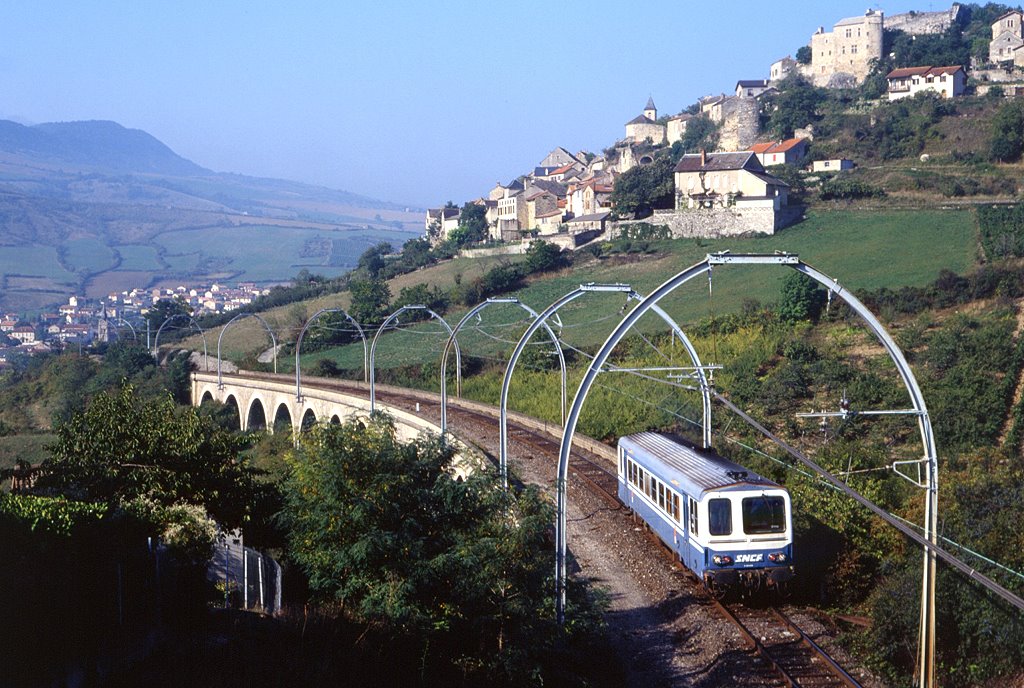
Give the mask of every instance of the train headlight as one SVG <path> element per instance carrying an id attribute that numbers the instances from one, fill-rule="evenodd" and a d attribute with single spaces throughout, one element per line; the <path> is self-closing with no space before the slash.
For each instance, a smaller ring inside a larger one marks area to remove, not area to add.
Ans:
<path id="1" fill-rule="evenodd" d="M 787 557 L 785 553 L 779 552 L 777 553 L 772 553 L 768 555 L 769 561 L 777 563 L 782 563 L 786 561 Z"/>
<path id="2" fill-rule="evenodd" d="M 733 560 L 731 556 L 727 555 L 713 555 L 712 560 L 715 565 L 722 566 L 727 566 L 732 564 Z"/>

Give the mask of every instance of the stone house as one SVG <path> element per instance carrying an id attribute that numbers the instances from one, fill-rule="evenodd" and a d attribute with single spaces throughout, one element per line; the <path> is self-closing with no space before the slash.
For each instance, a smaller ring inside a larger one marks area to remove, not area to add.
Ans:
<path id="1" fill-rule="evenodd" d="M 611 211 L 610 209 L 604 209 L 594 214 L 578 216 L 565 221 L 570 234 L 577 234 L 585 232 L 595 231 L 603 234 L 606 228 L 607 219 Z"/>
<path id="2" fill-rule="evenodd" d="M 693 115 L 686 113 L 681 113 L 668 118 L 666 125 L 666 138 L 669 145 L 682 139 L 686 132 L 687 126 L 690 120 L 693 119 Z"/>
<path id="3" fill-rule="evenodd" d="M 579 177 L 582 171 L 581 166 L 577 163 L 571 163 L 555 168 L 536 168 L 533 177 L 537 179 L 549 181 L 564 182 Z M 543 174 L 538 174 L 538 170 L 544 170 Z"/>
<path id="4" fill-rule="evenodd" d="M 522 201 L 523 191 L 518 189 L 508 191 L 507 195 L 497 201 L 497 215 L 496 238 L 507 241 L 518 239 L 520 230 L 523 225 L 520 220 L 520 214 L 525 221 L 525 205 Z"/>
<path id="5" fill-rule="evenodd" d="M 558 199 L 552 192 L 541 189 L 535 189 L 523 198 L 525 210 L 525 221 L 521 223 L 521 228 L 529 230 L 538 229 L 538 219 L 542 216 L 546 218 L 550 217 L 552 213 L 561 213 L 558 208 Z"/>
<path id="6" fill-rule="evenodd" d="M 993 63 L 1012 62 L 1016 65 L 1024 66 L 1024 53 L 1021 49 L 1024 45 L 1024 14 L 1014 9 L 1002 15 L 992 24 L 992 38 L 989 45 L 989 61 Z"/>
<path id="7" fill-rule="evenodd" d="M 793 138 L 783 141 L 760 143 L 755 144 L 747 149 L 754 152 L 761 164 L 766 167 L 771 165 L 786 164 L 792 165 L 797 163 L 807 156 L 809 142 L 803 138 Z"/>
<path id="8" fill-rule="evenodd" d="M 735 90 L 736 97 L 743 98 L 755 98 L 770 88 L 769 80 L 765 79 L 760 80 L 739 80 L 736 85 Z"/>
<path id="9" fill-rule="evenodd" d="M 891 101 L 913 96 L 921 92 L 934 92 L 945 98 L 950 98 L 962 95 L 966 86 L 966 73 L 961 65 L 939 67 L 924 66 L 896 69 L 887 74 L 888 88 L 888 99 Z"/>
<path id="10" fill-rule="evenodd" d="M 444 207 L 446 208 L 439 208 L 427 209 L 425 219 L 424 231 L 426 236 L 431 237 L 433 232 L 436 231 L 435 241 L 443 242 L 454 229 L 458 226 L 460 214 L 460 210 L 456 208 Z"/>
<path id="11" fill-rule="evenodd" d="M 538 235 L 542 236 L 555 234 L 559 233 L 560 228 L 563 223 L 563 214 L 562 210 L 556 207 L 556 209 L 536 215 L 534 229 L 538 230 Z"/>
<path id="12" fill-rule="evenodd" d="M 637 143 L 642 143 L 648 140 L 655 145 L 664 143 L 666 139 L 666 126 L 657 123 L 657 110 L 652 98 L 649 98 L 642 114 L 626 123 L 625 128 L 625 139 L 630 142 Z"/>
<path id="13" fill-rule="evenodd" d="M 572 216 L 577 217 L 592 215 L 603 210 L 610 210 L 611 204 L 610 197 L 614 187 L 614 181 L 610 178 L 594 178 L 580 184 L 570 186 L 567 198 L 567 209 Z"/>
<path id="14" fill-rule="evenodd" d="M 795 69 L 797 64 L 794 58 L 787 56 L 772 63 L 769 71 L 770 75 L 769 80 L 775 82 L 782 80 L 791 72 Z"/>
<path id="15" fill-rule="evenodd" d="M 476 205 L 484 207 L 485 211 L 485 220 L 489 229 L 489 234 L 493 235 L 494 234 L 492 230 L 496 227 L 498 214 L 497 204 L 497 200 L 493 200 L 489 198 L 481 198 L 472 202 Z"/>
<path id="16" fill-rule="evenodd" d="M 581 170 L 586 167 L 583 161 L 562 147 L 555 147 L 543 160 L 538 163 L 538 167 L 542 167 L 554 169 L 568 165 L 579 166 L 576 168 Z"/>
<path id="17" fill-rule="evenodd" d="M 753 151 L 707 153 L 702 150 L 700 154 L 685 154 L 674 169 L 676 200 L 675 206 L 677 211 L 695 208 L 736 207 L 769 207 L 777 212 L 788 205 L 788 184 L 767 173 Z"/>
<path id="18" fill-rule="evenodd" d="M 522 191 L 524 188 L 523 181 L 516 179 L 504 186 L 501 182 L 496 182 L 495 188 L 492 188 L 488 195 L 488 199 L 496 201 L 506 197 L 510 192 L 514 193 L 518 191 Z"/>
<path id="19" fill-rule="evenodd" d="M 825 32 L 822 26 L 811 37 L 810 46 L 812 55 L 810 65 L 800 65 L 800 70 L 815 86 L 837 88 L 862 84 L 870 71 L 871 61 L 882 57 L 884 19 L 881 11 L 869 9 L 863 16 L 842 19 L 835 24 L 831 32 Z"/>

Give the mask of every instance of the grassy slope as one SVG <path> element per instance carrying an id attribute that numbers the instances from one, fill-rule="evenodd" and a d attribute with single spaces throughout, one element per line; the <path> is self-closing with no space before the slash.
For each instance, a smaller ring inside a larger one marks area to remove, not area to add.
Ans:
<path id="1" fill-rule="evenodd" d="M 961 274 L 975 265 L 977 256 L 975 218 L 970 210 L 866 211 L 814 211 L 807 220 L 770 238 L 670 241 L 652 245 L 653 253 L 640 253 L 589 261 L 581 253 L 572 269 L 534 279 L 514 295 L 539 311 L 583 282 L 627 283 L 641 293 L 647 293 L 673 275 L 703 259 L 707 253 L 726 250 L 751 253 L 792 252 L 853 290 L 927 285 L 944 268 Z M 788 272 L 776 267 L 721 267 L 714 271 L 711 297 L 705 279 L 693 280 L 662 301 L 663 307 L 684 326 L 701 318 L 738 310 L 745 299 L 752 298 L 767 304 L 778 299 L 779 285 Z M 560 310 L 566 336 L 573 346 L 594 349 L 617 322 L 622 296 L 587 295 Z M 379 368 L 415 362 L 414 349 L 423 351 L 422 361 L 436 360 L 439 347 L 417 347 L 412 335 L 392 336 L 397 340 L 386 345 L 388 353 L 377 358 Z M 445 287 L 464 264 L 450 263 L 404 276 L 391 284 L 394 295 L 401 286 L 422 281 Z M 361 346 L 303 356 L 309 365 L 321 358 L 331 358 L 344 367 L 358 368 L 362 359 Z M 487 316 L 486 322 L 502 322 L 519 317 L 505 313 L 500 317 Z M 453 325 L 465 310 L 459 309 L 446 317 Z M 472 340 L 463 348 L 472 351 Z M 505 337 L 517 338 L 511 331 Z"/>

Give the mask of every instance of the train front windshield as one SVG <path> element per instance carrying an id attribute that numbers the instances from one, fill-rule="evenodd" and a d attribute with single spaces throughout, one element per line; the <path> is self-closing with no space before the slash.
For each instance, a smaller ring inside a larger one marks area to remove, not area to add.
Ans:
<path id="1" fill-rule="evenodd" d="M 785 501 L 781 496 L 761 496 L 742 499 L 743 524 L 745 534 L 759 534 L 782 533 L 786 528 Z"/>

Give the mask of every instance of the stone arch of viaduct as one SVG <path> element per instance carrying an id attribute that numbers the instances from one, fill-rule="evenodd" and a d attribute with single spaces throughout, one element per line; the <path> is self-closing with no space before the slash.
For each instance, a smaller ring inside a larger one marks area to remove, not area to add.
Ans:
<path id="1" fill-rule="evenodd" d="M 273 432 L 274 426 L 286 422 L 293 434 L 298 434 L 302 428 L 314 423 L 340 422 L 353 416 L 366 418 L 370 413 L 370 400 L 340 391 L 303 386 L 302 397 L 297 399 L 294 381 L 284 376 L 278 382 L 271 378 L 240 375 L 223 375 L 219 385 L 217 373 L 193 373 L 192 386 L 192 406 L 199 406 L 206 398 L 237 407 L 241 431 L 264 429 Z M 377 404 L 394 418 L 399 437 L 406 440 L 415 438 L 422 430 L 440 434 L 440 427 L 414 415 L 394 407 L 388 407 Z"/>

